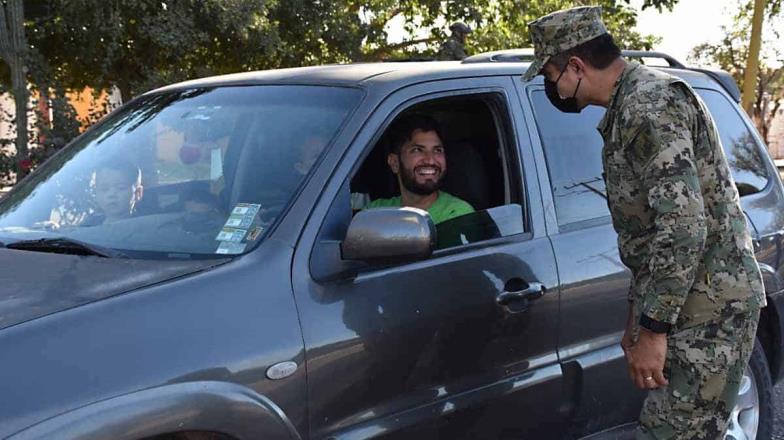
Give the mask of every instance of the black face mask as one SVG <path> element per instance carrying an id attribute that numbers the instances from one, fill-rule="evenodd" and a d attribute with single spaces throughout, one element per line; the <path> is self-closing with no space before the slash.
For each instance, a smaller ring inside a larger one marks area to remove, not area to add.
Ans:
<path id="1" fill-rule="evenodd" d="M 567 65 L 561 72 L 555 82 L 550 81 L 545 78 L 544 82 L 545 86 L 545 93 L 552 105 L 562 112 L 567 113 L 581 113 L 581 108 L 577 105 L 576 95 L 582 80 L 580 78 L 572 96 L 568 98 L 561 98 L 557 90 L 557 84 L 566 69 Z"/>

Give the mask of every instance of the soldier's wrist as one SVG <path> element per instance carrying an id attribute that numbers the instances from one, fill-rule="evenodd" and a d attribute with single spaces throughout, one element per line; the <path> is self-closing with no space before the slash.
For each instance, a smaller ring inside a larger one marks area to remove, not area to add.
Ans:
<path id="1" fill-rule="evenodd" d="M 672 327 L 670 323 L 665 322 L 656 320 L 642 313 L 639 322 L 640 327 L 654 333 L 661 334 L 668 334 Z"/>

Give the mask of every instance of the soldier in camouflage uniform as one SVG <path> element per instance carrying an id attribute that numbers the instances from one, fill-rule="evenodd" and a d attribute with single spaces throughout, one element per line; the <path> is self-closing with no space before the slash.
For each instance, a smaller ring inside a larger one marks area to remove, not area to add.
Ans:
<path id="1" fill-rule="evenodd" d="M 602 154 L 607 195 L 622 260 L 632 273 L 627 326 L 622 342 L 632 379 L 638 387 L 650 390 L 641 413 L 637 439 L 722 439 L 754 344 L 760 308 L 765 306 L 764 289 L 738 196 L 713 120 L 703 102 L 687 84 L 675 77 L 623 59 L 600 18 L 600 7 L 579 7 L 550 14 L 528 24 L 535 47 L 535 60 L 523 76 L 526 81 L 543 72 L 547 96 L 556 107 L 565 112 L 578 112 L 590 103 L 608 108 L 598 128 L 605 142 Z"/>
<path id="2" fill-rule="evenodd" d="M 437 55 L 439 60 L 462 60 L 468 56 L 464 47 L 467 34 L 471 33 L 472 29 L 464 23 L 460 22 L 455 22 L 450 26 L 451 34 L 449 38 L 442 44 Z"/>

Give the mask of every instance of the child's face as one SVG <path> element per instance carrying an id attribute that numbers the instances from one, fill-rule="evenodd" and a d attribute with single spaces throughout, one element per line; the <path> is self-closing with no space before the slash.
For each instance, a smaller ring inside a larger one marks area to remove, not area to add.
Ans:
<path id="1" fill-rule="evenodd" d="M 129 181 L 128 176 L 119 170 L 107 169 L 102 169 L 96 172 L 95 183 L 95 200 L 98 207 L 108 220 L 124 218 L 130 216 L 130 208 L 133 197 L 133 182 Z"/>

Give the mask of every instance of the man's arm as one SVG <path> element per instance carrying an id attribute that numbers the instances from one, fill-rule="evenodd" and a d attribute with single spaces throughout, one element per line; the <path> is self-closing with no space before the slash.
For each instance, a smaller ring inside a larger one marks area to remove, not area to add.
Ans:
<path id="1" fill-rule="evenodd" d="M 626 115 L 633 141 L 630 146 L 630 159 L 642 183 L 642 190 L 653 213 L 653 235 L 648 248 L 648 267 L 652 280 L 642 294 L 638 305 L 640 312 L 639 333 L 632 346 L 625 350 L 631 378 L 639 388 L 652 389 L 669 383 L 663 374 L 667 348 L 667 332 L 676 321 L 693 283 L 703 250 L 707 231 L 705 223 L 704 206 L 694 154 L 692 131 L 697 114 L 684 90 L 672 85 L 663 90 L 652 89 L 630 100 Z"/>
<path id="2" fill-rule="evenodd" d="M 642 296 L 640 325 L 658 332 L 667 331 L 669 326 L 675 323 L 688 293 L 692 286 L 701 257 L 707 232 L 704 213 L 704 206 L 693 149 L 692 126 L 697 114 L 686 94 L 678 85 L 670 85 L 653 99 L 632 101 L 629 115 L 637 128 L 631 147 L 631 154 L 650 208 L 654 210 L 654 234 L 649 246 L 648 268 L 651 275 L 651 284 Z"/>

